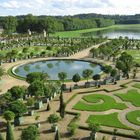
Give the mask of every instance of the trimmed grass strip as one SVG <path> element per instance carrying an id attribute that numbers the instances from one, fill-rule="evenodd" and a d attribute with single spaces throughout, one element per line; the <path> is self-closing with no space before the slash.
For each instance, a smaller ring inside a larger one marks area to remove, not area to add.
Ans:
<path id="1" fill-rule="evenodd" d="M 103 115 L 90 115 L 87 121 L 89 124 L 89 122 L 93 123 L 97 123 L 101 125 L 101 126 L 105 126 L 118 128 L 125 129 L 131 129 L 129 127 L 121 123 L 118 118 L 118 113 L 111 113 L 113 114 Z"/>
<path id="2" fill-rule="evenodd" d="M 129 122 L 139 126 L 140 124 L 140 110 L 136 110 L 136 111 L 129 112 L 126 116 L 126 117 Z"/>
<path id="3" fill-rule="evenodd" d="M 130 90 L 126 93 L 116 94 L 116 96 L 117 96 L 123 100 L 123 101 L 130 102 L 135 106 L 138 107 L 140 107 L 140 94 L 136 89 L 132 89 Z"/>
<path id="4" fill-rule="evenodd" d="M 82 98 L 84 100 L 88 103 L 87 104 L 81 100 L 81 101 L 78 102 L 78 103 L 72 108 L 76 110 L 87 111 L 106 111 L 111 109 L 115 109 L 122 110 L 127 108 L 127 106 L 123 103 L 117 103 L 114 98 L 111 97 L 106 95 L 100 94 L 93 94 L 91 95 L 87 95 Z M 103 103 L 99 104 L 101 103 L 97 104 L 93 104 L 99 102 L 101 100 L 103 100 Z M 89 103 L 94 103 L 92 104 L 88 104 Z"/>

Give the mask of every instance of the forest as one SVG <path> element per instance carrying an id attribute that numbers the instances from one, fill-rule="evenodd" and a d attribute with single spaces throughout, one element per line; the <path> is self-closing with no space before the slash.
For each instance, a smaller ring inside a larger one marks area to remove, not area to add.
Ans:
<path id="1" fill-rule="evenodd" d="M 27 31 L 29 28 L 32 32 L 39 33 L 43 31 L 45 29 L 48 34 L 51 33 L 53 33 L 59 31 L 70 31 L 86 29 L 95 28 L 100 28 L 110 26 L 116 24 L 139 24 L 140 22 L 140 15 L 128 15 L 130 16 L 122 15 L 105 15 L 97 14 L 91 13 L 93 14 L 82 14 L 71 16 L 44 16 L 46 15 L 39 16 L 35 16 L 31 14 L 18 16 L 12 16 L 0 17 L 0 28 L 1 26 L 4 30 L 4 33 L 8 34 L 15 33 L 27 33 Z"/>

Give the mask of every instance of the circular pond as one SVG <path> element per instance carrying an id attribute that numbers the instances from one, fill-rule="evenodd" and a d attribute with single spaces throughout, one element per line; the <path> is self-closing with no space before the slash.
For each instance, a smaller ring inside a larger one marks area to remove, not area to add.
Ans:
<path id="1" fill-rule="evenodd" d="M 82 76 L 82 74 L 83 70 L 88 69 L 94 70 L 93 71 L 93 73 L 96 74 L 100 73 L 102 68 L 100 65 L 93 63 L 85 61 L 75 60 L 49 60 L 45 61 L 40 61 L 26 64 L 18 66 L 19 67 L 14 67 L 13 70 L 12 70 L 15 75 L 26 78 L 26 75 L 33 72 L 41 72 L 48 73 L 48 76 L 49 74 L 51 80 L 58 80 L 58 73 L 62 72 L 66 72 L 67 74 L 67 79 L 72 79 L 73 75 L 77 73 Z"/>

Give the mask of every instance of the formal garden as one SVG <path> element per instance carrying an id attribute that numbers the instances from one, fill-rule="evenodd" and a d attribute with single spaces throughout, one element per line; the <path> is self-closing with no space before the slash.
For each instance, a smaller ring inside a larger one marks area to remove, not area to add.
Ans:
<path id="1" fill-rule="evenodd" d="M 1 64 L 0 71 L 0 75 L 2 79 L 7 78 L 5 82 L 12 80 L 15 81 L 11 88 L 7 83 L 8 90 L 3 93 L 3 87 L 1 92 L 0 109 L 0 124 L 0 135 L 8 140 L 19 139 L 26 140 L 34 140 L 38 138 L 46 139 L 47 138 L 51 140 L 60 138 L 65 139 L 78 138 L 81 131 L 83 132 L 82 138 L 85 132 L 87 137 L 95 140 L 96 132 L 104 133 L 99 137 L 101 138 L 104 134 L 109 134 L 112 139 L 118 137 L 135 138 L 139 139 L 140 109 L 140 105 L 139 101 L 140 95 L 140 85 L 138 80 L 139 76 L 139 63 L 134 55 L 129 52 L 134 50 L 136 54 L 139 49 L 139 40 L 123 38 L 109 40 L 106 38 L 80 37 L 70 38 L 38 35 L 27 35 L 14 38 L 10 37 L 6 40 L 1 41 L 0 46 L 1 50 L 0 55 L 0 60 Z M 80 52 L 83 52 L 89 49 L 86 57 L 82 58 Z M 18 83 L 23 83 L 23 86 L 19 86 Z M 76 58 L 72 57 L 79 54 Z"/>

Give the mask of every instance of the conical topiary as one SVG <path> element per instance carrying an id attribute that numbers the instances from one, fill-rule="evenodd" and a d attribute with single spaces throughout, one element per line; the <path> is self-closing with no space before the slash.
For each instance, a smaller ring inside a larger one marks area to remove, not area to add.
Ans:
<path id="1" fill-rule="evenodd" d="M 48 102 L 47 109 L 45 110 L 49 111 L 51 108 L 50 109 L 50 104 Z"/>
<path id="2" fill-rule="evenodd" d="M 6 136 L 6 140 L 14 140 L 14 137 L 12 127 L 10 122 L 7 122 L 7 129 Z"/>
<path id="3" fill-rule="evenodd" d="M 0 134 L 0 140 L 4 140 L 4 139 L 1 133 Z"/>
<path id="4" fill-rule="evenodd" d="M 60 135 L 58 130 L 57 129 L 55 136 L 55 140 L 60 140 Z"/>

